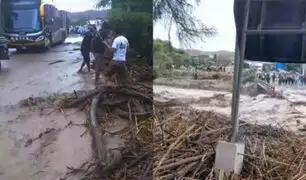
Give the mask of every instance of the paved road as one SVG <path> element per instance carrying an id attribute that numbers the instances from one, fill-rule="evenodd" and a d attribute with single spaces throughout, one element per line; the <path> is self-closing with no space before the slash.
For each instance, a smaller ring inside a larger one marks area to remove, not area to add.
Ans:
<path id="1" fill-rule="evenodd" d="M 32 96 L 36 96 L 59 92 L 70 92 L 74 90 L 87 89 L 93 88 L 93 80 L 87 74 L 77 74 L 76 72 L 80 65 L 81 61 L 81 57 L 80 52 L 72 49 L 79 47 L 72 44 L 68 45 L 66 44 L 53 48 L 47 52 L 43 53 L 26 53 L 18 54 L 13 52 L 10 60 L 6 61 L 2 61 L 3 68 L 0 73 L 0 105 L 16 104 L 20 100 Z M 48 64 L 56 61 L 63 61 L 51 65 Z M 75 38 L 71 40 L 75 41 Z"/>

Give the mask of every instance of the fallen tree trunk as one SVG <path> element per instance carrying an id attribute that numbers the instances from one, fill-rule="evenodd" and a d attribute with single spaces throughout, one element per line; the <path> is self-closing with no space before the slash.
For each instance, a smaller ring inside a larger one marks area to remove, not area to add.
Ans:
<path id="1" fill-rule="evenodd" d="M 116 167 L 122 160 L 122 156 L 121 152 L 117 149 L 115 149 L 109 150 L 107 147 L 107 143 L 106 138 L 97 121 L 97 111 L 99 102 L 101 97 L 103 97 L 99 94 L 92 99 L 92 101 L 90 109 L 90 129 L 93 140 L 93 142 L 95 145 L 96 154 L 98 158 L 99 162 L 102 167 L 103 168 L 101 172 L 107 172 L 112 170 L 116 168 Z"/>

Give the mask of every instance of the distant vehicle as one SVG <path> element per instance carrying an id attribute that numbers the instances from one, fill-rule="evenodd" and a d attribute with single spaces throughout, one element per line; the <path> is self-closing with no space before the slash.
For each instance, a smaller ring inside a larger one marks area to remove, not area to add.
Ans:
<path id="1" fill-rule="evenodd" d="M 4 36 L 9 40 L 8 47 L 17 49 L 17 51 L 23 49 L 28 48 L 47 49 L 53 45 L 58 44 L 64 42 L 67 36 L 68 36 L 67 13 L 63 11 L 59 11 L 55 6 L 51 4 L 43 3 L 42 0 L 6 0 L 1 2 L 2 22 L 4 32 Z"/>

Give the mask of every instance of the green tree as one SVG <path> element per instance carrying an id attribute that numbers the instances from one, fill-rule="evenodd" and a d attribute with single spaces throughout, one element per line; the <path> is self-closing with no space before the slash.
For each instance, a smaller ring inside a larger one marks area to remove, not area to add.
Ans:
<path id="1" fill-rule="evenodd" d="M 153 51 L 154 55 L 154 65 L 158 67 L 158 68 L 169 69 L 167 68 L 166 67 L 166 63 L 169 68 L 169 64 L 174 65 L 175 68 L 180 68 L 178 67 L 184 66 L 188 67 L 190 64 L 190 57 L 184 50 L 178 49 L 171 47 L 171 46 L 168 41 L 163 41 L 159 39 L 155 40 L 154 41 Z"/>
<path id="2" fill-rule="evenodd" d="M 98 8 L 105 7 L 111 7 L 111 10 L 109 14 L 109 20 L 111 25 L 114 29 L 119 28 L 123 29 L 125 34 L 129 40 L 131 48 L 141 54 L 146 56 L 147 62 L 149 61 L 152 56 L 152 50 L 153 42 L 152 38 L 153 34 L 152 13 L 152 1 L 138 0 L 98 0 L 97 5 Z"/>

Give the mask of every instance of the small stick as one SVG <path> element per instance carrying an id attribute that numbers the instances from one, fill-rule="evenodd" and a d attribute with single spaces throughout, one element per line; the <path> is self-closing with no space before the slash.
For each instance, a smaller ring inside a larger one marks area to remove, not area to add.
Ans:
<path id="1" fill-rule="evenodd" d="M 259 167 L 252 163 L 247 160 L 244 160 L 251 165 L 253 166 L 251 167 L 255 167 L 255 168 L 259 174 L 260 177 L 263 178 L 263 175 Z"/>
<path id="2" fill-rule="evenodd" d="M 151 151 L 148 151 L 142 155 L 129 164 L 127 165 L 126 165 L 125 169 L 128 169 L 132 167 L 138 163 L 149 155 L 150 155 Z M 122 176 L 124 172 L 122 171 L 120 171 L 117 176 L 117 179 L 120 179 Z"/>
<path id="3" fill-rule="evenodd" d="M 306 149 L 304 147 L 304 152 L 301 158 L 299 163 L 299 167 L 301 167 L 302 164 L 306 154 Z"/>
<path id="4" fill-rule="evenodd" d="M 306 174 L 303 175 L 299 178 L 296 180 L 302 180 L 306 178 Z"/>
<path id="5" fill-rule="evenodd" d="M 131 110 L 130 101 L 128 101 L 127 106 L 128 106 L 129 114 L 129 120 L 132 121 L 132 114 Z"/>
<path id="6" fill-rule="evenodd" d="M 89 132 L 87 128 L 80 136 L 81 137 L 82 137 Z"/>
<path id="7" fill-rule="evenodd" d="M 178 172 L 179 176 L 181 176 L 181 177 L 186 175 L 189 171 L 197 165 L 197 162 L 194 162 L 186 166 L 181 170 Z"/>
<path id="8" fill-rule="evenodd" d="M 209 174 L 206 178 L 205 180 L 210 180 L 213 174 L 214 170 L 214 168 L 211 168 L 211 170 Z"/>
<path id="9" fill-rule="evenodd" d="M 287 173 L 293 164 L 298 158 L 302 152 L 304 150 L 302 149 L 296 156 L 294 159 L 287 168 L 286 170 L 286 174 Z"/>
<path id="10" fill-rule="evenodd" d="M 192 178 L 196 178 L 195 177 L 197 173 L 200 169 L 203 164 L 203 163 L 205 160 L 207 156 L 207 154 L 204 154 L 202 158 L 197 167 L 192 176 Z"/>
<path id="11" fill-rule="evenodd" d="M 179 136 L 173 144 L 172 143 L 164 156 L 163 156 L 158 165 L 154 171 L 153 176 L 154 176 L 159 169 L 164 160 L 168 157 L 171 151 L 186 135 L 187 134 L 195 128 L 195 124 L 193 125 L 188 129 L 180 136 Z"/>
<path id="12" fill-rule="evenodd" d="M 300 168 L 299 166 L 299 172 L 292 178 L 290 179 L 293 180 L 297 178 L 302 175 L 303 167 L 302 165 Z"/>
<path id="13" fill-rule="evenodd" d="M 161 170 L 172 169 L 179 166 L 187 163 L 192 162 L 199 160 L 203 157 L 203 155 L 199 155 L 197 156 L 184 159 L 181 160 L 173 163 L 161 166 L 160 167 L 159 169 Z"/>
<path id="14" fill-rule="evenodd" d="M 278 165 L 273 168 L 269 170 L 263 175 L 264 177 L 278 168 L 282 166 L 280 165 Z"/>
<path id="15" fill-rule="evenodd" d="M 138 134 L 140 130 L 139 131 L 139 126 L 137 116 L 135 116 L 136 130 L 136 134 Z"/>
<path id="16" fill-rule="evenodd" d="M 263 161 L 268 161 L 273 163 L 280 164 L 286 166 L 290 166 L 290 164 L 289 164 L 275 160 L 270 159 L 266 159 Z M 264 160 L 262 158 L 254 155 L 250 155 L 241 153 L 238 154 L 252 158 L 253 158 Z M 297 167 L 296 164 L 295 167 Z"/>

